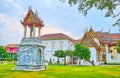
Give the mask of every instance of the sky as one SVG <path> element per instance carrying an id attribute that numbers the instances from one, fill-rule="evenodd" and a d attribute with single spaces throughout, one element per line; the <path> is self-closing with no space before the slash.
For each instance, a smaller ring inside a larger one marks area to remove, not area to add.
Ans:
<path id="1" fill-rule="evenodd" d="M 110 30 L 111 33 L 118 33 L 118 28 L 112 26 L 116 20 L 117 19 L 107 18 L 104 17 L 105 11 L 99 11 L 94 8 L 91 9 L 88 13 L 87 17 L 85 17 L 78 11 L 77 6 L 73 6 L 71 7 L 67 2 L 63 3 L 58 0 L 0 0 L 0 37 L 0 45 L 15 44 L 19 44 L 20 42 L 23 37 L 23 27 L 20 22 L 20 20 L 23 20 L 28 11 L 28 7 L 31 6 L 33 11 L 36 11 L 37 9 L 39 17 L 43 20 L 44 24 L 44 26 L 41 31 L 42 35 L 46 34 L 57 33 L 63 33 L 69 36 L 74 39 L 80 39 L 84 35 L 85 29 L 89 29 L 91 26 L 94 30 L 95 31 L 100 31 L 103 29 L 104 32 L 108 32 Z"/>

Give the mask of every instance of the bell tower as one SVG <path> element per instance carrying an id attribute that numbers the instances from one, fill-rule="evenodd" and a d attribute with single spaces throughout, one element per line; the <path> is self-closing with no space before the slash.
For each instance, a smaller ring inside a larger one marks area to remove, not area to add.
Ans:
<path id="1" fill-rule="evenodd" d="M 30 6 L 28 9 L 28 10 L 27 14 L 24 19 L 20 21 L 24 28 L 24 37 L 23 37 L 19 46 L 18 53 L 18 59 L 17 61 L 15 70 L 25 70 L 32 71 L 45 70 L 44 59 L 44 46 L 40 37 L 41 33 L 42 26 L 43 28 L 44 26 L 43 21 L 39 18 L 38 13 L 37 11 L 33 12 Z"/>
<path id="2" fill-rule="evenodd" d="M 42 26 L 43 28 L 44 26 L 43 21 L 39 18 L 38 13 L 37 11 L 33 12 L 30 6 L 28 9 L 28 12 L 23 21 L 21 19 L 21 24 L 23 25 L 24 29 L 24 38 L 28 37 L 27 36 L 31 38 L 32 38 L 36 37 L 37 32 L 36 34 L 36 27 L 38 30 L 38 36 L 37 37 L 40 37 L 41 33 Z M 30 31 L 27 31 L 28 30 Z"/>

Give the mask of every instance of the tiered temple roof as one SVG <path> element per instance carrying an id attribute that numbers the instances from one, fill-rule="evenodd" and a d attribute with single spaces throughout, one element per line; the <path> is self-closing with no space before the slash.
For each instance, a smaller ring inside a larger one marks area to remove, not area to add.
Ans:
<path id="1" fill-rule="evenodd" d="M 28 12 L 23 21 L 21 19 L 21 22 L 24 26 L 29 25 L 27 26 L 32 26 L 43 27 L 44 26 L 43 22 L 39 17 L 37 11 L 35 12 L 34 13 L 30 7 L 28 11 Z"/>
<path id="2" fill-rule="evenodd" d="M 101 31 L 97 32 L 96 33 L 103 43 L 105 43 L 109 45 L 110 46 L 115 46 L 118 40 L 120 40 L 120 33 L 115 33 L 103 32 L 99 32 Z"/>
<path id="3" fill-rule="evenodd" d="M 18 51 L 18 44 L 9 44 L 5 46 L 6 49 L 8 53 L 17 53 Z"/>

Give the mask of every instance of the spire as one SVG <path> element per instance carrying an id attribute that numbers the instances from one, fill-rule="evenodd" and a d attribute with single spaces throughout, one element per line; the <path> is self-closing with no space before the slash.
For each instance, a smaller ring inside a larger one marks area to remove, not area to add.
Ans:
<path id="1" fill-rule="evenodd" d="M 83 30 L 84 33 L 88 32 L 88 27 L 85 27 Z"/>
<path id="2" fill-rule="evenodd" d="M 39 19 L 38 12 L 39 11 L 35 10 L 35 13 L 37 20 Z"/>
<path id="3" fill-rule="evenodd" d="M 111 29 L 110 27 L 108 32 L 110 33 Z"/>
<path id="4" fill-rule="evenodd" d="M 32 10 L 31 6 L 32 5 L 28 6 L 28 10 Z"/>
<path id="5" fill-rule="evenodd" d="M 100 40 L 102 37 L 103 27 L 102 29 L 101 27 L 100 36 Z"/>
<path id="6" fill-rule="evenodd" d="M 102 27 L 101 32 L 103 32 L 103 28 Z"/>
<path id="7" fill-rule="evenodd" d="M 92 29 L 92 25 L 91 24 L 90 29 Z"/>
<path id="8" fill-rule="evenodd" d="M 109 28 L 108 35 L 108 41 L 110 42 L 111 41 L 110 36 L 110 32 L 111 28 Z"/>
<path id="9" fill-rule="evenodd" d="M 38 16 L 38 11 L 36 10 L 35 11 L 35 12 Z"/>

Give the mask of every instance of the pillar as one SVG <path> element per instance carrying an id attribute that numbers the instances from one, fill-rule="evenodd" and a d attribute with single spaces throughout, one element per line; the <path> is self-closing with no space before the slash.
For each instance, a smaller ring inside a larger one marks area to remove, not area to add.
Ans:
<path id="1" fill-rule="evenodd" d="M 25 24 L 24 26 L 24 38 L 26 38 L 27 30 L 27 26 Z"/>
<path id="2" fill-rule="evenodd" d="M 33 27 L 30 27 L 30 38 L 32 38 L 32 29 L 31 28 Z"/>
<path id="3" fill-rule="evenodd" d="M 35 37 L 35 24 L 33 27 L 33 37 Z"/>
<path id="4" fill-rule="evenodd" d="M 40 37 L 41 33 L 41 29 L 42 28 L 38 27 L 38 37 Z"/>
<path id="5" fill-rule="evenodd" d="M 97 60 L 99 63 L 100 59 L 100 51 L 97 51 Z"/>

